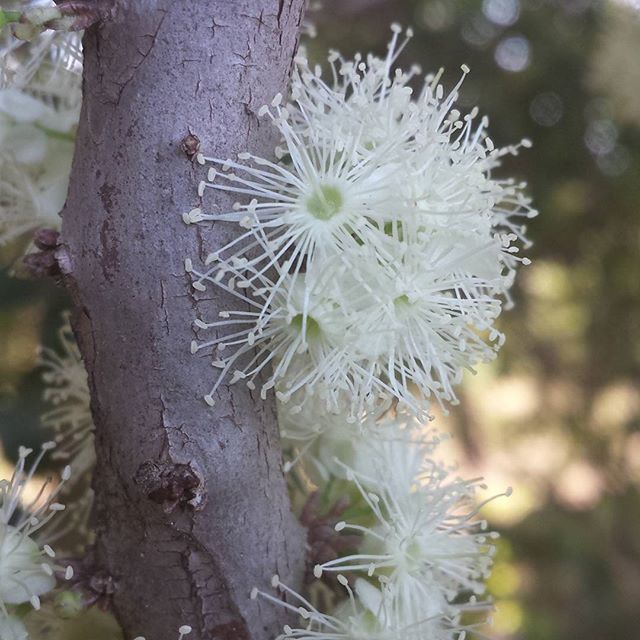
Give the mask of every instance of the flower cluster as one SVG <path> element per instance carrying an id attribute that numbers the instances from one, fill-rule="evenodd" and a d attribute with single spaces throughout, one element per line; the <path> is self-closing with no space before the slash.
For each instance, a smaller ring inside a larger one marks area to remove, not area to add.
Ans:
<path id="1" fill-rule="evenodd" d="M 419 70 L 397 71 L 392 68 L 406 41 L 401 44 L 396 26 L 386 59 L 370 56 L 347 61 L 336 54 L 330 55 L 332 82 L 328 83 L 299 56 L 288 103 L 279 95 L 260 114 L 269 116 L 282 137 L 275 162 L 242 152 L 237 161 L 199 156 L 199 162 L 211 165 L 198 191 L 202 197 L 208 189 L 243 198 L 227 211 L 207 213 L 200 207 L 184 214 L 185 222 L 232 221 L 243 229 L 236 239 L 210 253 L 202 270 L 185 261 L 196 291 L 218 286 L 245 302 L 246 311 L 221 312 L 221 319 L 195 321 L 202 338 L 193 342 L 192 352 L 212 351 L 220 374 L 206 401 L 213 405 L 215 391 L 228 373 L 232 382 L 243 380 L 251 387 L 264 372 L 263 393 L 274 387 L 282 402 L 296 396 L 302 406 L 314 395 L 332 412 L 346 411 L 354 421 L 393 400 L 424 419 L 432 398 L 441 403 L 456 402 L 454 388 L 465 370 L 492 359 L 504 338 L 494 326 L 513 281 L 515 266 L 528 261 L 517 253 L 525 232 L 523 221 L 536 215 L 520 184 L 491 175 L 504 155 L 517 153 L 518 145 L 496 150 L 486 132 L 487 118 L 478 119 L 477 109 L 464 116 L 454 106 L 462 79 L 446 96 L 439 75 L 426 77 L 421 91 L 415 99 L 410 84 Z M 207 330 L 215 337 L 203 339 Z"/>
<path id="2" fill-rule="evenodd" d="M 45 347 L 40 350 L 40 361 L 43 368 L 42 378 L 45 384 L 44 398 L 52 407 L 42 415 L 42 425 L 54 433 L 57 446 L 54 457 L 65 461 L 71 466 L 74 478 L 81 479 L 91 471 L 95 463 L 93 424 L 90 407 L 90 398 L 86 371 L 70 327 L 68 315 L 65 314 L 58 335 L 60 351 Z"/>
<path id="3" fill-rule="evenodd" d="M 42 379 L 45 384 L 44 399 L 51 407 L 41 417 L 42 426 L 48 431 L 53 433 L 57 447 L 51 456 L 72 468 L 72 481 L 67 483 L 64 496 L 69 508 L 68 519 L 73 525 L 79 540 L 79 547 L 83 548 L 88 539 L 90 518 L 94 495 L 91 486 L 92 473 L 95 466 L 94 428 L 90 405 L 90 394 L 87 381 L 87 374 L 76 342 L 70 327 L 68 314 L 63 314 L 63 323 L 58 332 L 59 351 L 44 346 L 40 352 L 40 361 L 43 370 Z"/>
<path id="4" fill-rule="evenodd" d="M 335 536 L 360 537 L 356 548 L 316 564 L 312 573 L 318 580 L 334 574 L 349 596 L 332 615 L 325 615 L 299 594 L 274 579 L 274 585 L 298 602 L 290 605 L 306 622 L 301 628 L 288 628 L 281 638 L 356 638 L 453 640 L 483 621 L 491 602 L 477 599 L 484 593 L 484 581 L 490 572 L 497 533 L 486 531 L 487 522 L 477 517 L 483 502 L 477 504 L 476 493 L 482 486 L 478 480 L 461 480 L 452 470 L 436 460 L 436 451 L 444 438 L 435 431 L 427 430 L 410 415 L 388 413 L 376 421 L 368 420 L 354 426 L 337 416 L 306 420 L 306 410 L 294 417 L 286 413 L 286 406 L 280 404 L 281 427 L 285 443 L 304 443 L 298 460 L 307 476 L 325 493 L 341 481 L 345 492 L 353 485 L 351 517 L 335 523 Z M 254 593 L 275 602 L 281 602 L 269 593 L 255 589 Z M 464 618 L 469 613 L 480 614 L 475 624 Z M 297 423 L 311 425 L 306 435 L 304 427 L 292 428 Z"/>
<path id="5" fill-rule="evenodd" d="M 215 191 L 218 205 L 230 208 L 208 213 L 201 206 L 182 215 L 185 223 L 236 222 L 241 230 L 233 240 L 211 252 L 201 268 L 188 258 L 184 264 L 198 293 L 213 288 L 242 302 L 236 309 L 220 311 L 218 319 L 196 318 L 191 353 L 211 353 L 219 375 L 205 402 L 214 406 L 216 390 L 223 380 L 275 392 L 287 474 L 295 491 L 313 489 L 302 516 L 324 530 L 310 533 L 314 578 L 332 590 L 339 603 L 327 614 L 312 593 L 306 598 L 275 576 L 272 585 L 282 596 L 256 588 L 251 592 L 299 615 L 300 626 L 286 626 L 280 639 L 319 640 L 459 640 L 483 622 L 491 602 L 482 598 L 492 563 L 495 536 L 479 516 L 478 479 L 464 480 L 434 458 L 443 436 L 424 426 L 434 399 L 446 410 L 465 371 L 494 358 L 504 339 L 494 323 L 506 304 L 518 265 L 529 263 L 519 252 L 527 244 L 525 222 L 536 215 L 519 182 L 493 176 L 504 156 L 518 154 L 519 145 L 496 149 L 476 108 L 466 115 L 454 107 L 467 67 L 453 90 L 445 93 L 440 72 L 426 77 L 418 95 L 413 91 L 420 69 L 400 70 L 394 66 L 408 40 L 395 25 L 387 56 L 345 59 L 336 53 L 329 55 L 330 82 L 302 56 L 298 57 L 289 101 L 279 95 L 259 113 L 270 118 L 282 138 L 273 161 L 243 152 L 236 160 L 197 156 L 209 173 L 199 186 L 199 197 Z M 338 498 L 326 516 L 308 517 L 311 510 Z M 337 513 L 341 518 L 330 533 L 328 524 Z"/>
<path id="6" fill-rule="evenodd" d="M 23 501 L 25 489 L 32 480 L 44 455 L 55 447 L 55 443 L 49 442 L 43 445 L 41 451 L 32 464 L 27 468 L 27 460 L 33 451 L 21 446 L 15 470 L 11 478 L 0 481 L 0 628 L 3 638 L 26 638 L 26 631 L 15 610 L 24 603 L 30 603 L 33 608 L 40 609 L 40 597 L 51 591 L 56 585 L 55 571 L 61 571 L 68 580 L 74 575 L 72 569 L 59 567 L 55 562 L 55 551 L 43 540 L 43 530 L 64 506 L 55 500 L 65 483 L 69 479 L 71 471 L 69 467 L 64 468 L 60 483 L 52 490 L 48 479 L 31 501 Z M 51 542 L 56 533 L 48 526 L 47 540 Z"/>
<path id="7" fill-rule="evenodd" d="M 0 245 L 19 239 L 27 232 L 44 227 L 59 229 L 61 212 L 66 196 L 81 101 L 81 51 L 79 35 L 45 32 L 32 43 L 9 42 L 0 53 Z"/>

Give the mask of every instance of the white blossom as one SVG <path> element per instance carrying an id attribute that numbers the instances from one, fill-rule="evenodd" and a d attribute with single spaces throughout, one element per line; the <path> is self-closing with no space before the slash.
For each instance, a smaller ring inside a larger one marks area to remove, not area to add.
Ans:
<path id="1" fill-rule="evenodd" d="M 59 350 L 43 347 L 40 352 L 40 361 L 43 368 L 42 378 L 45 384 L 44 397 L 51 407 L 42 415 L 42 425 L 54 432 L 57 446 L 53 454 L 54 458 L 63 460 L 71 466 L 74 480 L 81 480 L 95 465 L 94 430 L 90 406 L 90 395 L 87 380 L 87 374 L 77 345 L 70 326 L 68 315 L 64 314 L 63 324 L 58 332 Z"/>
<path id="2" fill-rule="evenodd" d="M 400 639 L 407 638 L 430 640 L 461 638 L 485 619 L 486 615 L 475 616 L 475 623 L 465 624 L 464 613 L 486 614 L 490 607 L 489 601 L 479 601 L 492 564 L 495 533 L 486 531 L 487 523 L 477 515 L 483 504 L 476 501 L 476 489 L 483 487 L 478 479 L 462 480 L 435 458 L 444 436 L 432 429 L 425 429 L 408 411 L 390 410 L 374 419 L 370 416 L 356 424 L 348 422 L 345 415 L 323 415 L 321 404 L 307 404 L 298 412 L 290 412 L 286 404 L 279 404 L 279 418 L 284 444 L 292 443 L 297 447 L 305 472 L 317 470 L 310 478 L 322 487 L 329 486 L 331 478 L 346 479 L 354 484 L 362 502 L 355 504 L 354 519 L 338 522 L 335 527 L 337 536 L 343 532 L 362 536 L 359 548 L 316 565 L 314 575 L 336 574 L 340 583 L 348 589 L 344 574 L 357 576 L 355 595 L 329 614 L 322 614 L 308 601 L 275 580 L 274 585 L 301 603 L 293 606 L 307 623 L 299 628 L 286 629 L 282 638 Z M 268 594 L 256 592 L 275 603 L 279 601 Z"/>
<path id="3" fill-rule="evenodd" d="M 0 53 L 0 176 L 0 244 L 11 242 L 27 232 L 44 227 L 59 229 L 61 224 L 60 213 L 66 197 L 81 100 L 81 62 L 80 41 L 77 35 L 61 34 L 45 32 L 32 43 L 14 43 Z"/>
<path id="4" fill-rule="evenodd" d="M 246 278 L 247 265 L 242 265 L 242 272 L 232 266 L 218 274 L 229 276 L 228 282 L 221 280 L 215 284 L 232 293 L 248 304 L 248 311 L 220 312 L 221 319 L 212 322 L 196 321 L 196 328 L 202 330 L 216 330 L 216 337 L 206 341 L 193 340 L 191 348 L 193 354 L 205 349 L 214 351 L 213 366 L 222 370 L 215 385 L 205 399 L 210 404 L 214 403 L 213 395 L 227 373 L 232 372 L 231 383 L 243 380 L 252 389 L 255 385 L 254 381 L 269 365 L 273 368 L 260 388 L 263 398 L 269 389 L 277 387 L 280 399 L 286 400 L 301 390 L 306 391 L 312 389 L 324 398 L 326 405 L 337 412 L 343 397 L 352 397 L 362 389 L 359 379 L 363 374 L 358 362 L 351 356 L 349 337 L 344 330 L 344 312 L 340 305 L 335 281 L 330 278 L 316 279 L 313 285 L 309 284 L 307 274 L 301 274 L 295 280 L 286 273 L 277 276 L 281 282 L 279 287 L 273 288 L 273 281 L 268 275 L 259 274 L 254 278 Z M 201 282 L 210 278 L 193 270 L 192 275 Z M 274 298 L 270 304 L 263 306 L 262 301 L 267 297 Z"/>
<path id="5" fill-rule="evenodd" d="M 0 88 L 12 87 L 21 90 L 27 90 L 48 104 L 60 103 L 60 110 L 66 112 L 78 112 L 81 101 L 82 55 L 82 34 L 48 30 L 38 35 L 32 42 L 25 42 L 11 37 L 0 49 Z"/>
<path id="6" fill-rule="evenodd" d="M 442 404 L 456 401 L 454 389 L 465 371 L 493 358 L 504 337 L 493 327 L 514 278 L 514 267 L 529 260 L 518 255 L 518 243 L 526 242 L 523 220 L 536 214 L 518 183 L 492 177 L 503 155 L 518 153 L 517 145 L 497 150 L 486 133 L 486 117 L 477 122 L 477 109 L 464 116 L 454 106 L 460 83 L 445 97 L 439 74 L 427 77 L 423 91 L 414 99 L 408 83 L 418 70 L 394 72 L 393 65 L 404 43 L 398 44 L 399 29 L 395 27 L 387 58 L 344 60 L 334 53 L 330 57 L 333 82 L 329 84 L 300 57 L 288 104 L 279 96 L 261 112 L 269 115 L 283 138 L 277 162 L 242 153 L 237 161 L 198 156 L 201 163 L 214 163 L 198 191 L 201 196 L 210 188 L 243 199 L 228 211 L 205 213 L 201 207 L 184 214 L 184 222 L 235 221 L 245 230 L 234 240 L 210 253 L 204 271 L 185 261 L 197 292 L 218 286 L 245 302 L 247 311 L 223 312 L 223 321 L 196 321 L 200 331 L 213 330 L 215 338 L 194 340 L 192 352 L 214 348 L 214 365 L 223 371 L 206 399 L 211 405 L 220 382 L 230 372 L 232 382 L 247 381 L 250 386 L 267 365 L 274 366 L 261 391 L 274 388 L 283 402 L 298 394 L 302 405 L 312 396 L 323 398 L 327 411 L 338 412 L 349 398 L 348 419 L 355 421 L 395 399 L 421 418 L 427 418 L 433 397 Z"/>
<path id="7" fill-rule="evenodd" d="M 394 462 L 394 478 L 408 474 L 412 476 L 419 472 L 424 460 L 445 437 L 435 431 L 422 426 L 408 413 L 388 411 L 380 416 L 368 415 L 358 422 L 348 421 L 346 414 L 328 412 L 320 400 L 313 398 L 296 412 L 290 403 L 277 402 L 279 424 L 283 447 L 293 449 L 295 457 L 285 463 L 285 472 L 289 471 L 299 460 L 303 465 L 305 473 L 320 486 L 335 478 L 346 479 L 349 469 L 359 472 L 364 479 L 375 475 L 381 450 L 385 451 L 384 455 L 397 458 Z"/>
<path id="8" fill-rule="evenodd" d="M 300 627 L 285 625 L 283 633 L 275 640 L 451 640 L 462 638 L 463 627 L 458 619 L 449 617 L 444 611 L 432 617 L 424 612 L 416 612 L 416 617 L 412 619 L 398 619 L 393 607 L 394 594 L 388 586 L 382 585 L 378 588 L 360 577 L 355 582 L 355 589 L 351 588 L 347 579 L 342 575 L 338 575 L 338 581 L 347 592 L 347 599 L 330 614 L 321 612 L 308 600 L 280 581 L 277 575 L 273 577 L 272 586 L 284 594 L 291 602 L 278 598 L 267 592 L 254 588 L 251 594 L 252 598 L 261 597 L 298 615 L 302 623 Z"/>
<path id="9" fill-rule="evenodd" d="M 488 248 L 471 251 L 453 242 L 427 245 L 421 252 L 412 246 L 397 252 L 395 260 L 382 264 L 376 254 L 363 246 L 342 261 L 326 264 L 316 277 L 311 270 L 294 278 L 276 267 L 276 277 L 260 273 L 241 259 L 212 274 L 190 270 L 196 286 L 205 288 L 205 282 L 224 289 L 247 303 L 248 311 L 222 312 L 222 319 L 212 322 L 196 321 L 198 330 L 217 330 L 215 339 L 192 342 L 192 353 L 214 349 L 214 366 L 223 370 L 207 399 L 208 403 L 228 372 L 234 373 L 230 382 L 247 381 L 250 386 L 268 364 L 274 366 L 261 391 L 275 387 L 284 402 L 299 392 L 300 406 L 312 395 L 323 398 L 327 410 L 336 413 L 344 407 L 344 398 L 349 398 L 348 414 L 353 422 L 366 411 L 376 412 L 388 397 L 398 399 L 418 415 L 426 418 L 430 396 L 455 402 L 454 385 L 460 381 L 463 370 L 493 359 L 504 337 L 492 326 L 502 307 L 497 294 L 501 289 L 501 278 L 458 271 L 465 258 L 471 261 Z"/>
<path id="10" fill-rule="evenodd" d="M 413 619 L 416 611 L 433 615 L 444 610 L 455 617 L 460 595 L 481 595 L 484 591 L 484 580 L 490 573 L 493 551 L 492 539 L 497 535 L 484 531 L 488 523 L 476 517 L 480 507 L 475 502 L 475 489 L 480 485 L 478 480 L 465 481 L 451 476 L 451 472 L 432 458 L 438 440 L 426 445 L 409 438 L 391 443 L 372 443 L 368 451 L 373 461 L 369 476 L 345 467 L 348 479 L 355 483 L 374 518 L 375 523 L 369 526 L 341 521 L 336 526 L 337 531 L 353 531 L 363 534 L 363 544 L 358 553 L 337 558 L 316 566 L 313 573 L 320 578 L 324 572 L 359 572 L 378 579 L 389 586 L 394 594 L 393 606 L 401 620 Z M 408 464 L 412 460 L 419 464 Z"/>
<path id="11" fill-rule="evenodd" d="M 33 478 L 39 464 L 45 454 L 55 447 L 55 443 L 45 443 L 35 460 L 27 469 L 26 462 L 32 451 L 21 446 L 17 463 L 11 479 L 0 480 L 0 615 L 9 616 L 8 606 L 29 603 L 37 610 L 40 606 L 40 597 L 53 589 L 56 584 L 54 570 L 59 568 L 54 564 L 55 552 L 43 539 L 43 529 L 59 511 L 64 510 L 64 506 L 55 500 L 70 474 L 69 466 L 64 469 L 60 484 L 49 492 L 50 480 L 45 481 L 37 495 L 30 503 L 24 505 L 22 500 L 25 487 Z M 72 572 L 68 567 L 64 574 L 70 579 Z"/>
<path id="12" fill-rule="evenodd" d="M 294 281 L 301 269 L 313 271 L 315 266 L 363 244 L 376 247 L 383 255 L 390 241 L 384 232 L 384 227 L 397 203 L 390 185 L 399 179 L 400 165 L 387 161 L 393 154 L 394 141 L 365 155 L 359 154 L 359 138 L 333 135 L 329 132 L 310 130 L 299 134 L 289 121 L 289 111 L 280 107 L 281 95 L 274 102 L 275 114 L 268 112 L 285 140 L 290 164 L 277 163 L 249 154 L 240 154 L 241 164 L 230 159 L 200 158 L 204 162 L 215 163 L 219 169 L 209 168 L 208 181 L 200 184 L 201 193 L 207 188 L 234 194 L 253 196 L 248 205 L 236 204 L 230 212 L 208 214 L 197 208 L 184 215 L 184 220 L 189 223 L 211 220 L 234 221 L 247 230 L 231 243 L 210 255 L 209 261 L 215 263 L 209 273 L 224 269 L 229 259 L 259 249 L 257 257 L 248 259 L 247 266 L 255 271 L 254 278 L 275 265 L 285 263 Z"/>

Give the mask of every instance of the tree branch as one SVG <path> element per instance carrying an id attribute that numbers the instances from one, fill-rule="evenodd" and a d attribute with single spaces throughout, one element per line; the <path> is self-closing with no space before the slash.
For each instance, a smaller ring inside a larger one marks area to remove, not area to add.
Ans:
<path id="1" fill-rule="evenodd" d="M 96 493 L 97 563 L 115 585 L 114 606 L 128 639 L 141 633 L 153 640 L 172 640 L 180 623 L 193 626 L 193 640 L 265 640 L 276 636 L 283 621 L 279 609 L 248 599 L 253 586 L 266 586 L 275 572 L 294 585 L 302 582 L 305 532 L 292 516 L 281 468 L 281 455 L 273 406 L 239 384 L 221 390 L 214 409 L 202 401 L 213 380 L 209 360 L 189 354 L 196 308 L 184 270 L 184 258 L 205 259 L 207 252 L 238 233 L 233 225 L 218 223 L 207 230 L 184 226 L 180 214 L 202 204 L 196 193 L 201 168 L 189 160 L 185 140 L 191 134 L 209 154 L 224 158 L 243 150 L 270 155 L 276 143 L 271 126 L 255 117 L 260 106 L 287 87 L 304 0 L 116 0 L 111 19 L 89 30 L 85 37 L 84 101 L 68 200 L 63 215 L 62 247 L 65 257 L 61 270 L 76 303 L 73 325 L 88 370 L 96 432 L 97 464 L 94 486 Z M 238 308 L 237 300 L 222 297 L 200 303 L 218 309 Z M 204 206 L 228 209 L 233 203 L 221 192 Z"/>

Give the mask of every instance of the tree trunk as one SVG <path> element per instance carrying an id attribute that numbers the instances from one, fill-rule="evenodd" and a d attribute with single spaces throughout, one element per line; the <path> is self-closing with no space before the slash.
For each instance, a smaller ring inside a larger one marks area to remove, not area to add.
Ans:
<path id="1" fill-rule="evenodd" d="M 197 137 L 206 153 L 225 158 L 245 149 L 269 157 L 277 141 L 269 121 L 256 119 L 258 108 L 287 87 L 305 0 L 115 0 L 112 18 L 88 31 L 85 37 L 84 101 L 68 200 L 63 215 L 61 263 L 76 306 L 73 324 L 89 374 L 98 460 L 94 483 L 96 494 L 97 564 L 115 583 L 114 607 L 128 640 L 141 633 L 151 640 L 174 640 L 181 623 L 193 626 L 192 640 L 265 640 L 278 634 L 283 621 L 280 608 L 249 599 L 253 586 L 267 587 L 274 572 L 296 585 L 302 577 L 305 534 L 292 515 L 281 469 L 281 454 L 272 398 L 265 402 L 241 385 L 222 388 L 213 409 L 202 400 L 214 380 L 209 358 L 190 355 L 196 311 L 203 303 L 217 309 L 238 308 L 238 302 L 222 295 L 195 303 L 184 268 L 185 257 L 196 262 L 237 233 L 235 225 L 218 223 L 206 228 L 185 225 L 180 214 L 202 204 L 196 188 L 205 171 L 188 158 L 182 143 L 187 134 Z M 228 196 L 217 191 L 204 206 L 228 209 L 232 203 Z"/>

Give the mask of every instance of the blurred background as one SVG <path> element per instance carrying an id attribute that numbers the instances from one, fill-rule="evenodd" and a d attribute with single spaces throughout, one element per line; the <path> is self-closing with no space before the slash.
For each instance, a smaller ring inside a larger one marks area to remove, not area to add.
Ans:
<path id="1" fill-rule="evenodd" d="M 502 172 L 526 180 L 541 215 L 530 224 L 532 266 L 521 269 L 514 294 L 516 306 L 500 320 L 508 341 L 495 364 L 482 367 L 476 376 L 468 375 L 459 393 L 461 405 L 435 422 L 456 435 L 447 453 L 465 470 L 486 477 L 490 495 L 513 486 L 513 497 L 492 502 L 485 513 L 502 536 L 490 588 L 498 604 L 490 636 L 499 640 L 631 640 L 640 637 L 640 337 L 640 0 L 328 0 L 309 16 L 318 34 L 309 44 L 310 55 L 321 62 L 330 46 L 350 56 L 357 51 L 384 53 L 391 21 L 413 26 L 415 34 L 399 61 L 405 67 L 417 61 L 426 73 L 444 66 L 450 87 L 458 80 L 463 62 L 471 67 L 460 101 L 463 109 L 478 105 L 490 118 L 490 133 L 497 146 L 531 138 L 534 148 L 507 162 Z M 36 446 L 42 437 L 38 418 L 45 408 L 36 354 L 38 344 L 56 346 L 55 336 L 66 301 L 51 285 L 14 280 L 0 271 L 0 430 L 5 457 L 11 459 L 19 444 Z M 19 247 L 4 248 L 3 263 L 20 253 Z M 9 462 L 0 461 L 2 476 Z"/>

